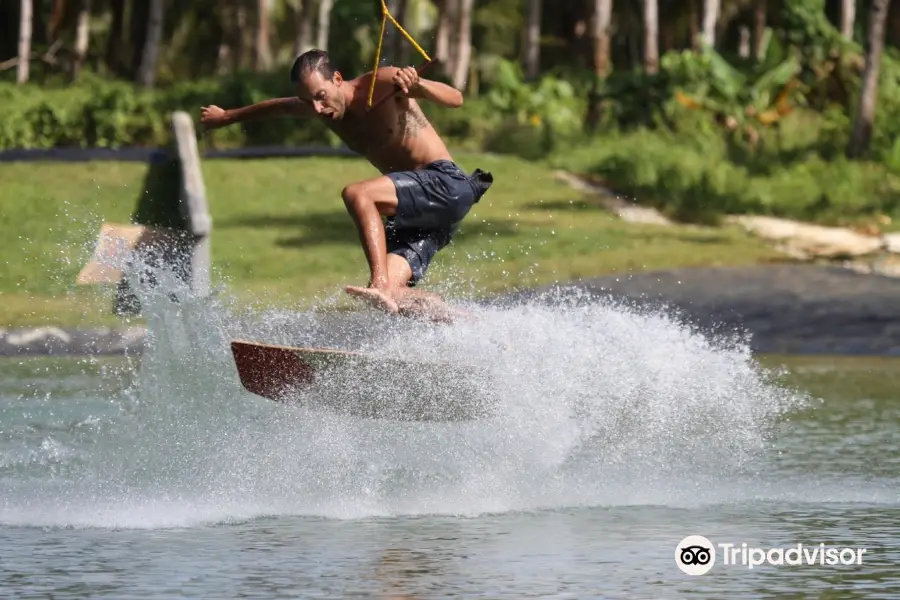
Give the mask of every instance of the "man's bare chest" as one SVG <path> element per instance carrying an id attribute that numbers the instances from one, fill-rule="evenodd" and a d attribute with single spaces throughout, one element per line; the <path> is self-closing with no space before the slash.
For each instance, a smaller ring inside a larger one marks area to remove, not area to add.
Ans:
<path id="1" fill-rule="evenodd" d="M 329 124 L 332 131 L 337 135 L 354 151 L 364 154 L 390 146 L 402 146 L 405 140 L 418 136 L 422 129 L 428 126 L 428 121 L 417 107 L 409 107 L 404 110 L 398 110 L 394 107 L 386 107 L 387 111 L 383 112 L 377 111 L 370 114 L 349 114 L 343 120 Z"/>
<path id="2" fill-rule="evenodd" d="M 363 119 L 351 119 L 346 119 L 340 122 L 328 124 L 332 131 L 351 149 L 361 154 L 365 154 L 395 142 L 394 135 L 390 128 L 381 123 L 367 122 Z"/>

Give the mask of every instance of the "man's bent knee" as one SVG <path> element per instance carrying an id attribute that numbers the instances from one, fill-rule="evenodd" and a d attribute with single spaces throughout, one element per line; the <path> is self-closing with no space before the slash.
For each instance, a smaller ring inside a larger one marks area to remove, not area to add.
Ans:
<path id="1" fill-rule="evenodd" d="M 367 201 L 363 185 L 356 183 L 346 186 L 342 191 L 342 198 L 348 210 L 355 212 L 364 207 Z"/>
<path id="2" fill-rule="evenodd" d="M 397 201 L 392 182 L 386 179 L 389 191 L 385 189 L 385 183 L 378 180 L 373 180 L 353 183 L 346 186 L 342 191 L 342 198 L 348 210 L 353 213 L 358 214 L 373 207 L 381 214 L 392 217 L 396 212 Z"/>

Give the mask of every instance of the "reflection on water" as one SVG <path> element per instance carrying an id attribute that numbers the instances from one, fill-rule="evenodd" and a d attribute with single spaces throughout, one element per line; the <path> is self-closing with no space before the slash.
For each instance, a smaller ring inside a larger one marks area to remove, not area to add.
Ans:
<path id="1" fill-rule="evenodd" d="M 430 598 L 451 596 L 505 598 L 540 597 L 648 597 L 755 598 L 761 594 L 780 597 L 891 598 L 900 592 L 897 509 L 862 505 L 788 505 L 772 510 L 750 504 L 699 510 L 675 510 L 662 507 L 612 507 L 485 515 L 476 518 L 410 517 L 340 521 L 288 516 L 185 530 L 133 531 L 3 529 L 5 565 L 0 584 L 38 595 L 111 597 L 325 597 Z M 792 566 L 716 566 L 704 576 L 690 577 L 680 573 L 673 560 L 676 544 L 686 536 L 700 531 L 715 542 L 745 543 L 763 548 L 825 544 L 869 549 L 862 567 Z M 9 553 L 13 544 L 30 552 Z"/>

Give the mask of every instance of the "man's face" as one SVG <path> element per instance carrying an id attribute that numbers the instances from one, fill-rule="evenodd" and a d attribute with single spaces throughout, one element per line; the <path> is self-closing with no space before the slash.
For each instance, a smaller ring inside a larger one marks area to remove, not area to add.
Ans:
<path id="1" fill-rule="evenodd" d="M 297 94 L 300 99 L 310 103 L 321 118 L 328 120 L 338 120 L 343 118 L 346 108 L 346 100 L 344 96 L 342 86 L 343 82 L 342 77 L 337 71 L 330 80 L 325 78 L 318 71 L 314 71 L 301 78 L 297 85 Z"/>

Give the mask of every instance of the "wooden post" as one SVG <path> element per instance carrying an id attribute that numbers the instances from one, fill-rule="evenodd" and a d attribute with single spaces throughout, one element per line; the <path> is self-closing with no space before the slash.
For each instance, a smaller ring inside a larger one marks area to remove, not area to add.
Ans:
<path id="1" fill-rule="evenodd" d="M 186 112 L 178 111 L 172 115 L 174 149 L 157 160 L 151 160 L 144 186 L 144 191 L 140 194 L 132 224 L 126 225 L 104 223 L 92 258 L 78 275 L 77 284 L 117 284 L 113 313 L 120 316 L 137 316 L 140 312 L 140 302 L 131 289 L 124 270 L 130 254 L 140 254 L 148 266 L 168 266 L 188 285 L 194 295 L 204 297 L 210 295 L 210 273 L 211 263 L 210 240 L 212 221 L 208 208 L 200 157 L 192 119 Z M 141 282 L 155 286 L 153 273 L 140 273 Z"/>
<path id="2" fill-rule="evenodd" d="M 211 264 L 210 237 L 212 229 L 212 219 L 209 213 L 202 170 L 193 121 L 187 112 L 177 111 L 172 115 L 172 120 L 181 174 L 180 202 L 179 206 L 193 240 L 189 262 L 189 269 L 191 288 L 194 293 L 200 296 L 208 296 L 210 289 L 210 270 Z"/>

